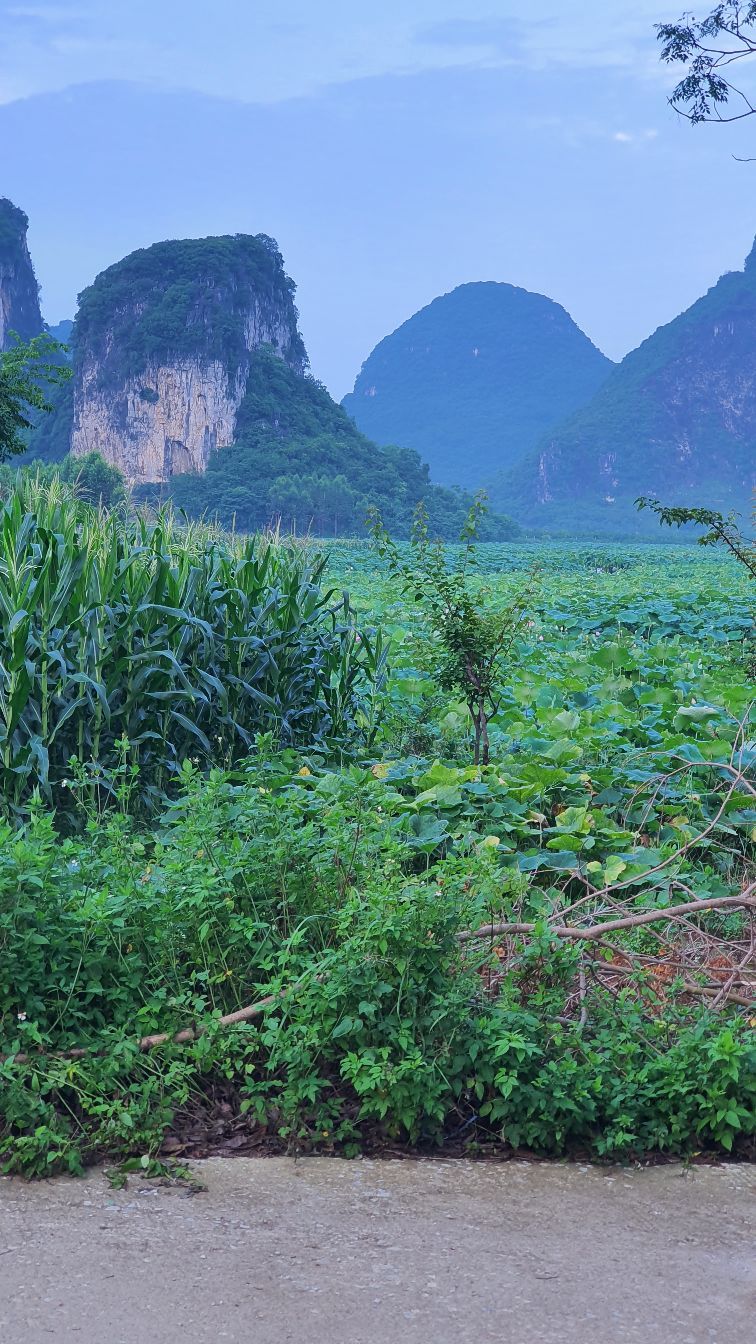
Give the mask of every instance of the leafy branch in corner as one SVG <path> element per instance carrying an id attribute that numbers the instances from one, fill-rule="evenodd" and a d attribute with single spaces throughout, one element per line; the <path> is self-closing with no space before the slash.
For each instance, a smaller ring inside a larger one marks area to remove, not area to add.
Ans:
<path id="1" fill-rule="evenodd" d="M 679 527 L 691 523 L 706 528 L 706 532 L 697 539 L 700 545 L 724 545 L 752 576 L 756 579 L 756 545 L 743 536 L 737 525 L 736 515 L 731 514 L 726 517 L 719 513 L 705 508 L 693 508 L 664 506 L 657 500 L 642 496 L 634 502 L 639 510 L 649 508 L 658 516 L 662 524 Z"/>
<path id="2" fill-rule="evenodd" d="M 747 94 L 728 78 L 732 65 L 756 53 L 756 0 L 721 0 L 703 20 L 686 13 L 677 22 L 656 24 L 657 37 L 662 44 L 661 59 L 669 64 L 685 63 L 687 72 L 675 87 L 669 100 L 673 108 L 693 124 L 704 122 L 731 122 L 753 115 L 756 109 Z"/>
<path id="3" fill-rule="evenodd" d="M 66 381 L 71 375 L 70 368 L 55 359 L 65 347 L 46 334 L 25 343 L 16 337 L 16 343 L 4 352 L 0 352 L 0 462 L 26 450 L 25 432 L 33 426 L 33 412 L 49 412 L 52 408 L 48 394 L 51 389 Z"/>
<path id="4" fill-rule="evenodd" d="M 463 548 L 453 568 L 449 566 L 443 542 L 430 539 L 427 512 L 422 504 L 415 509 L 408 554 L 403 554 L 389 535 L 377 510 L 372 510 L 368 520 L 376 548 L 406 597 L 420 606 L 426 616 L 439 660 L 437 679 L 442 690 L 462 695 L 474 728 L 474 764 L 488 764 L 490 752 L 488 725 L 500 706 L 500 688 L 519 633 L 525 621 L 534 578 L 503 609 L 486 606 L 486 593 L 472 590 L 469 576 L 476 563 L 475 543 L 480 519 L 486 508 L 484 495 L 477 495 L 459 537 Z"/>

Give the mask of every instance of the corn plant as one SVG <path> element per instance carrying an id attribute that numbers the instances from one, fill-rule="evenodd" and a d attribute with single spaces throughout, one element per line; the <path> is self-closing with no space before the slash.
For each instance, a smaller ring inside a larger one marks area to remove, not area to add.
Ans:
<path id="1" fill-rule="evenodd" d="M 59 808 L 66 806 L 64 786 L 72 757 L 92 771 L 107 794 L 127 741 L 129 765 L 138 771 L 140 799 L 154 802 L 164 795 L 183 760 L 228 766 L 252 752 L 257 733 L 272 733 L 275 741 L 338 756 L 369 735 L 387 654 L 380 637 L 358 634 L 347 594 L 338 595 L 323 586 L 325 559 L 306 548 L 287 546 L 265 538 L 230 539 L 204 527 L 182 528 L 169 512 L 150 519 L 103 511 L 77 500 L 65 485 L 22 478 L 0 508 L 0 802 L 9 814 L 22 814 L 35 790 Z"/>

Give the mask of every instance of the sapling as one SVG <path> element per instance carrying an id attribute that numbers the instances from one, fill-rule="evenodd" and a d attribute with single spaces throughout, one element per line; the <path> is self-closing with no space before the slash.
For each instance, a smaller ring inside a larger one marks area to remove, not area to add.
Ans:
<path id="1" fill-rule="evenodd" d="M 492 606 L 489 593 L 472 585 L 471 572 L 476 564 L 476 541 L 479 521 L 486 508 L 484 495 L 478 495 L 474 500 L 459 538 L 463 548 L 454 563 L 450 565 L 443 542 L 430 539 L 427 512 L 422 504 L 415 510 L 408 552 L 401 551 L 388 532 L 377 509 L 370 512 L 370 531 L 377 549 L 405 596 L 419 605 L 425 617 L 438 659 L 437 679 L 442 690 L 460 695 L 468 708 L 474 728 L 474 764 L 488 764 L 490 755 L 489 724 L 499 708 L 504 680 L 518 635 L 524 624 L 535 581 L 534 573 L 506 606 Z"/>

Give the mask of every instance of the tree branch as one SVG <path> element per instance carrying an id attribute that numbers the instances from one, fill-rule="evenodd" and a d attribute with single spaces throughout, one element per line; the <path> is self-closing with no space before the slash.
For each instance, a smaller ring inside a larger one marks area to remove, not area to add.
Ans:
<path id="1" fill-rule="evenodd" d="M 208 1028 L 201 1025 L 196 1027 L 185 1028 L 175 1033 L 160 1033 L 144 1036 L 137 1041 L 137 1048 L 143 1053 L 168 1042 L 176 1044 L 188 1043 L 207 1033 Z M 269 995 L 258 1001 L 241 1009 L 217 1019 L 217 1025 L 223 1028 L 252 1020 L 262 1014 L 267 1007 L 283 998 L 290 991 L 285 989 Z M 85 1047 L 54 1053 L 55 1058 L 74 1059 L 105 1054 L 105 1050 L 92 1047 Z M 49 1052 L 41 1051 L 30 1053 L 21 1052 L 4 1058 L 0 1062 L 26 1063 L 38 1057 L 45 1057 Z"/>
<path id="2" fill-rule="evenodd" d="M 756 888 L 755 881 L 742 893 L 736 896 L 714 897 L 649 911 L 581 928 L 574 926 L 547 925 L 547 931 L 559 938 L 589 941 L 595 939 L 603 938 L 606 934 L 666 920 L 679 915 L 689 915 L 702 911 L 734 906 L 756 909 L 756 900 L 751 897 Z M 507 933 L 526 934 L 535 932 L 539 926 L 534 923 L 497 922 L 481 926 L 474 930 L 462 930 L 456 936 L 460 943 Z"/>

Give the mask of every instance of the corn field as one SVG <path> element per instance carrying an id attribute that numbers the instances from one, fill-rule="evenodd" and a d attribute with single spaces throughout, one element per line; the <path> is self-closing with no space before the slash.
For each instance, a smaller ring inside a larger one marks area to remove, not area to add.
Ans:
<path id="1" fill-rule="evenodd" d="M 49 803 L 64 811 L 72 758 L 96 777 L 106 793 L 120 764 L 138 769 L 138 793 L 144 805 L 164 797 L 183 760 L 228 766 L 253 752 L 256 734 L 271 733 L 276 744 L 319 750 L 333 757 L 368 736 L 386 656 L 379 635 L 356 631 L 348 596 L 323 589 L 323 557 L 269 538 L 232 539 L 203 526 L 183 527 L 168 512 L 149 519 L 99 510 L 74 498 L 67 486 L 21 478 L 0 507 L 0 805 L 8 815 L 23 815 L 36 791 Z"/>

